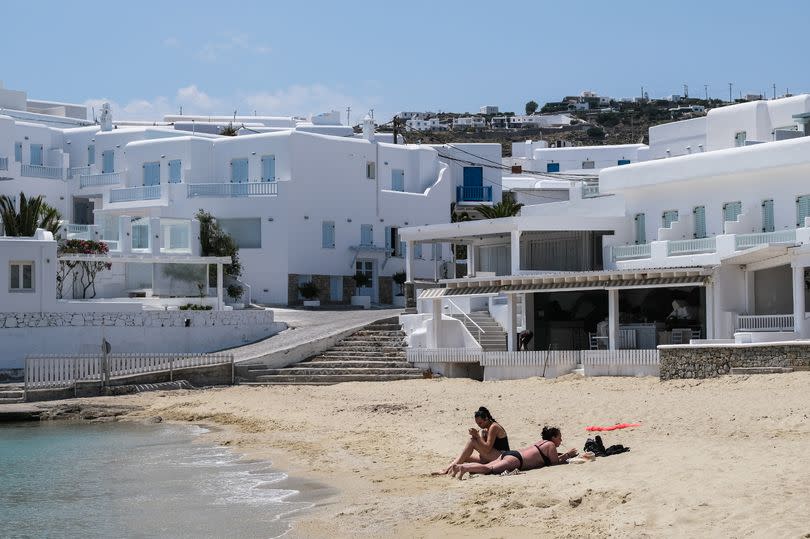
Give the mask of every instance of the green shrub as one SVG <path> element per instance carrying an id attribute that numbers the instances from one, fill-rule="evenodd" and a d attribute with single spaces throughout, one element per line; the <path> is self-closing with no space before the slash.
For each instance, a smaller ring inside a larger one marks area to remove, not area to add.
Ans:
<path id="1" fill-rule="evenodd" d="M 298 289 L 301 295 L 307 300 L 313 300 L 318 298 L 320 291 L 319 287 L 315 283 L 311 282 L 307 282 L 299 285 Z"/>
<path id="2" fill-rule="evenodd" d="M 179 307 L 179 310 L 183 310 L 202 311 L 212 310 L 212 306 L 208 305 L 202 305 L 189 303 Z"/>

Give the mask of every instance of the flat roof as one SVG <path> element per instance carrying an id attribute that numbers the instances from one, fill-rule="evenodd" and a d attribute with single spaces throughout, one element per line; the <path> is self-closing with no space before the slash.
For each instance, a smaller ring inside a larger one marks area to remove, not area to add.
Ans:
<path id="1" fill-rule="evenodd" d="M 58 260 L 82 261 L 97 262 L 120 263 L 163 263 L 204 264 L 231 264 L 232 260 L 230 256 L 211 256 L 207 257 L 176 254 L 165 255 L 143 254 L 136 253 L 123 255 L 109 254 L 77 254 L 66 254 L 58 256 Z"/>

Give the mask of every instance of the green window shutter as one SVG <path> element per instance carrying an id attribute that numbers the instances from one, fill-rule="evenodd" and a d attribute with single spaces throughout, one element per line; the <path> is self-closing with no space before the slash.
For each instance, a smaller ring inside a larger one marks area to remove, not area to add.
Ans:
<path id="1" fill-rule="evenodd" d="M 368 246 L 373 245 L 373 226 L 370 224 L 361 224 L 361 245 Z"/>
<path id="2" fill-rule="evenodd" d="M 335 226 L 334 222 L 330 221 L 324 221 L 322 224 L 322 248 L 335 248 Z"/>
<path id="3" fill-rule="evenodd" d="M 670 228 L 672 224 L 678 220 L 678 210 L 669 210 L 663 212 L 662 219 L 662 228 Z"/>
<path id="4" fill-rule="evenodd" d="M 734 202 L 728 202 L 723 205 L 723 209 L 724 221 L 736 221 L 741 213 L 741 202 L 738 201 Z"/>
<path id="5" fill-rule="evenodd" d="M 422 245 L 419 243 L 415 243 L 414 246 L 414 258 L 422 259 Z"/>
<path id="6" fill-rule="evenodd" d="M 804 195 L 797 197 L 796 201 L 797 207 L 797 227 L 804 227 L 805 218 L 810 216 L 810 195 Z"/>
<path id="7" fill-rule="evenodd" d="M 774 217 L 774 207 L 772 199 L 767 199 L 762 202 L 762 232 L 772 232 L 775 230 Z"/>
<path id="8" fill-rule="evenodd" d="M 693 212 L 694 216 L 694 238 L 706 238 L 707 234 L 706 232 L 705 211 L 705 206 L 699 206 L 694 208 Z"/>
<path id="9" fill-rule="evenodd" d="M 643 212 L 635 215 L 634 219 L 635 223 L 635 244 L 646 244 L 645 215 Z"/>

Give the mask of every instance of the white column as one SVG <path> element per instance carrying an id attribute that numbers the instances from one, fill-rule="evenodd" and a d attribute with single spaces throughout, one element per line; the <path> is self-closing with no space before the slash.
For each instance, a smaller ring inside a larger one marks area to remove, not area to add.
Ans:
<path id="1" fill-rule="evenodd" d="M 746 292 L 745 304 L 746 314 L 751 315 L 755 314 L 756 307 L 755 304 L 755 276 L 754 271 L 744 270 L 745 294 Z"/>
<path id="2" fill-rule="evenodd" d="M 608 289 L 608 305 L 609 327 L 609 349 L 614 350 L 618 349 L 619 325 L 619 312 L 618 289 Z"/>
<path id="3" fill-rule="evenodd" d="M 192 219 L 190 223 L 190 240 L 191 256 L 201 256 L 200 229 L 200 222 L 196 219 Z"/>
<path id="4" fill-rule="evenodd" d="M 440 262 L 441 250 L 440 248 L 441 244 L 431 244 L 431 256 L 435 255 L 434 262 L 434 280 L 438 282 L 440 275 Z"/>
<path id="5" fill-rule="evenodd" d="M 805 291 L 804 266 L 792 266 L 793 280 L 793 304 L 794 326 L 794 331 L 800 338 L 804 338 L 805 319 L 804 321 L 806 307 L 805 306 Z"/>
<path id="6" fill-rule="evenodd" d="M 432 300 L 432 309 L 433 313 L 432 324 L 432 337 L 429 343 L 429 347 L 434 348 L 439 348 L 439 334 L 441 325 L 442 311 L 442 302 L 440 298 Z"/>
<path id="7" fill-rule="evenodd" d="M 149 238 L 151 249 L 151 253 L 155 255 L 160 255 L 162 244 L 162 232 L 160 222 L 160 218 L 150 218 L 149 221 L 150 224 L 149 229 L 150 238 Z"/>
<path id="8" fill-rule="evenodd" d="M 511 255 L 510 259 L 511 263 L 511 275 L 517 275 L 520 271 L 520 243 L 521 231 L 517 230 L 511 232 L 511 239 L 510 243 L 511 251 Z"/>
<path id="9" fill-rule="evenodd" d="M 474 243 L 467 244 L 467 277 L 473 277 L 476 272 L 476 247 Z"/>
<path id="10" fill-rule="evenodd" d="M 413 283 L 413 262 L 415 241 L 408 240 L 406 243 L 406 261 L 405 266 L 406 278 L 406 282 Z"/>
<path id="11" fill-rule="evenodd" d="M 132 220 L 130 216 L 123 215 L 125 216 L 119 216 L 119 221 L 118 225 L 119 231 L 119 249 L 122 254 L 126 254 L 131 253 L 132 245 Z"/>
<path id="12" fill-rule="evenodd" d="M 217 263 L 217 309 L 222 311 L 223 307 L 223 263 Z"/>
<path id="13" fill-rule="evenodd" d="M 517 325 L 516 294 L 507 294 L 507 303 L 509 319 L 508 318 L 507 333 L 507 349 L 511 352 L 517 351 L 518 346 L 517 345 L 516 331 Z"/>
<path id="14" fill-rule="evenodd" d="M 706 339 L 715 339 L 715 288 L 712 282 L 709 280 L 705 286 L 706 308 L 705 318 L 706 320 Z"/>

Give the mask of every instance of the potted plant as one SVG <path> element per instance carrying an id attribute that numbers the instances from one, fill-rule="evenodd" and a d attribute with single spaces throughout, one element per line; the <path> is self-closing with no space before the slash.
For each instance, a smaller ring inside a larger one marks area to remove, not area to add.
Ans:
<path id="1" fill-rule="evenodd" d="M 245 304 L 238 301 L 243 296 L 244 290 L 242 286 L 235 284 L 231 284 L 226 288 L 226 292 L 228 296 L 232 301 L 231 305 L 233 309 L 243 309 Z"/>
<path id="2" fill-rule="evenodd" d="M 404 285 L 406 281 L 407 277 L 405 271 L 400 271 L 392 274 L 392 280 L 399 286 L 399 290 L 397 294 L 393 297 L 393 305 L 399 307 L 405 307 L 405 302 Z"/>
<path id="3" fill-rule="evenodd" d="M 304 302 L 303 303 L 305 307 L 316 307 L 320 306 L 320 302 L 318 298 L 320 291 L 319 287 L 315 283 L 310 281 L 299 285 L 298 289 L 300 293 L 304 298 Z"/>
<path id="4" fill-rule="evenodd" d="M 355 294 L 351 299 L 351 305 L 361 306 L 365 309 L 369 309 L 371 298 L 372 297 L 358 294 L 359 289 L 371 286 L 373 281 L 365 273 L 357 272 L 353 277 L 355 284 Z"/>

